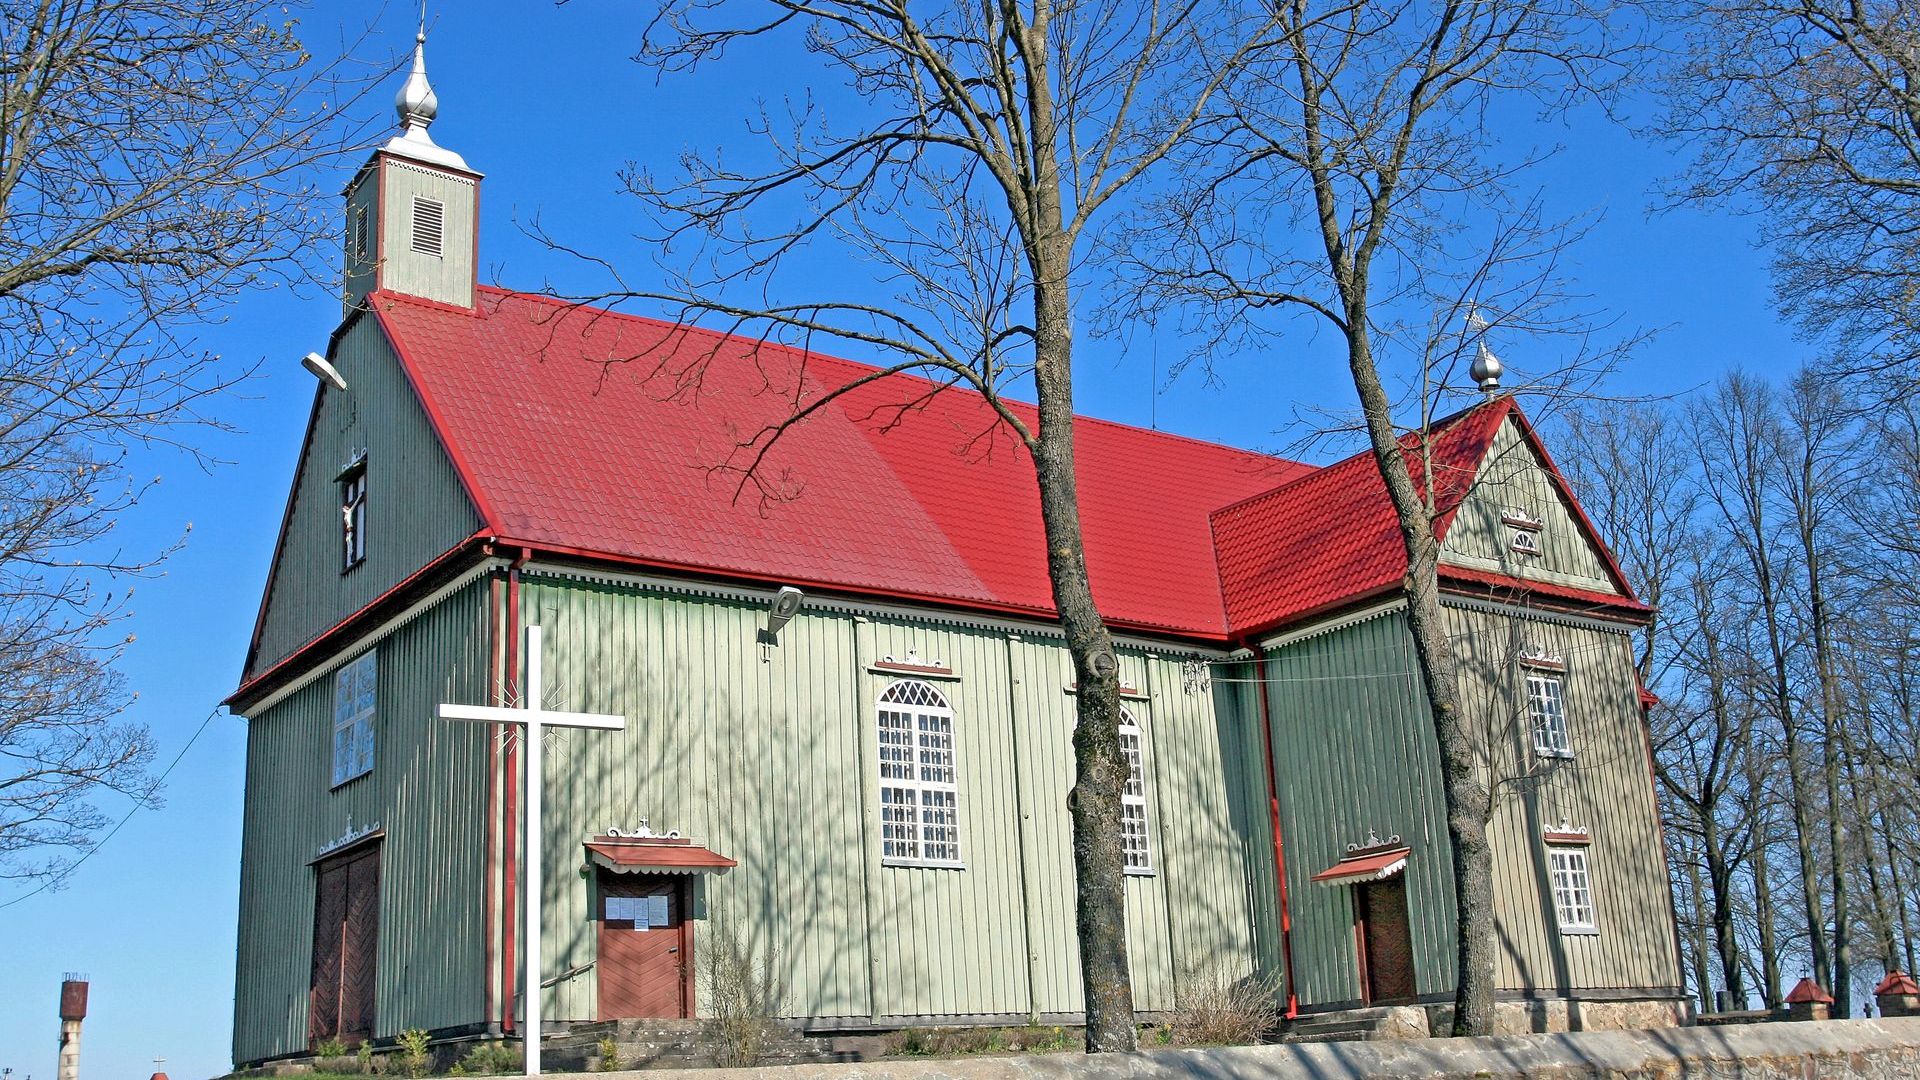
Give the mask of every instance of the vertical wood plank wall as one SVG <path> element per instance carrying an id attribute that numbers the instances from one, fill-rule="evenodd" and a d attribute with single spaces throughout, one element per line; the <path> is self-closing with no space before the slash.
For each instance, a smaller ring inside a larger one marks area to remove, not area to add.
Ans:
<path id="1" fill-rule="evenodd" d="M 1515 420 L 1509 419 L 1500 427 L 1480 473 L 1448 529 L 1441 552 L 1443 562 L 1608 593 L 1617 593 L 1601 554 L 1578 523 L 1574 511 L 1548 473 L 1546 464 L 1526 441 Z M 1501 521 L 1505 507 L 1524 509 L 1543 523 L 1537 534 L 1540 555 L 1519 555 L 1511 549 L 1511 529 Z"/>
<path id="2" fill-rule="evenodd" d="M 486 687 L 486 581 L 466 586 L 377 641 L 378 663 L 375 764 L 372 772 L 330 791 L 334 664 L 305 687 L 249 720 L 234 1031 L 234 1060 L 243 1062 L 299 1052 L 305 1048 L 315 886 L 310 859 L 350 829 L 382 825 L 376 1035 L 389 1036 L 405 1027 L 431 1028 L 471 1023 L 480 1019 L 483 970 L 482 911 L 485 730 L 479 725 L 443 722 L 434 715 L 439 701 L 483 701 Z M 338 658 L 343 664 L 363 654 L 360 650 Z"/>
<path id="3" fill-rule="evenodd" d="M 294 490 L 287 528 L 268 589 L 257 654 L 250 675 L 260 672 L 368 603 L 476 531 L 480 522 L 381 331 L 372 318 L 363 318 L 341 338 L 333 358 L 350 389 L 324 391 Z M 369 485 L 365 561 L 343 574 L 338 474 L 356 452 L 366 450 Z"/>
<path id="4" fill-rule="evenodd" d="M 1490 736 L 1490 774 L 1499 780 L 1489 838 L 1494 849 L 1498 978 L 1502 989 L 1561 995 L 1611 990 L 1663 993 L 1678 985 L 1678 967 L 1631 658 L 1625 633 L 1503 611 L 1448 606 L 1446 615 L 1459 660 L 1465 708 Z M 1350 888 L 1313 884 L 1310 876 L 1336 862 L 1347 844 L 1396 833 L 1411 847 L 1407 876 L 1418 993 L 1438 995 L 1452 992 L 1453 899 L 1437 748 L 1403 613 L 1392 611 L 1276 649 L 1269 670 L 1299 992 L 1304 1006 L 1333 1006 L 1359 1000 Z M 1543 646 L 1566 656 L 1566 707 L 1576 753 L 1572 761 L 1543 763 L 1533 753 L 1517 656 L 1520 645 Z M 1563 936 L 1557 929 L 1541 831 L 1564 821 L 1593 831 L 1590 857 L 1599 933 Z"/>
<path id="5" fill-rule="evenodd" d="M 1066 794 L 1071 784 L 1069 658 L 1057 640 L 920 619 L 882 618 L 806 609 L 786 627 L 769 664 L 753 641 L 765 608 L 732 600 L 529 575 L 522 593 L 524 619 L 545 627 L 551 693 L 571 708 L 625 713 L 632 726 L 625 733 L 568 733 L 549 753 L 547 856 L 554 867 L 583 867 L 582 841 L 608 827 L 676 829 L 741 862 L 730 874 L 703 880 L 696 908 L 696 955 L 723 932 L 777 952 L 788 992 L 785 1013 L 821 1021 L 1058 1014 L 1080 1010 Z M 1235 697 L 1218 689 L 1187 694 L 1179 658 L 1126 651 L 1121 676 L 1149 697 L 1126 703 L 1146 732 L 1153 875 L 1128 879 L 1129 940 L 1137 1003 L 1145 1011 L 1172 1007 L 1180 973 L 1210 963 L 1241 973 L 1278 956 L 1257 938 L 1273 926 L 1271 841 L 1264 819 L 1264 770 L 1250 717 L 1218 708 Z M 958 677 L 934 681 L 954 707 L 963 870 L 881 866 L 872 768 L 875 700 L 894 676 L 869 670 L 872 663 L 911 652 L 924 662 L 941 661 Z M 576 872 L 549 876 L 546 965 L 559 972 L 593 960 L 590 877 Z M 597 988 L 592 968 L 546 991 L 549 1016 L 592 1019 Z"/>

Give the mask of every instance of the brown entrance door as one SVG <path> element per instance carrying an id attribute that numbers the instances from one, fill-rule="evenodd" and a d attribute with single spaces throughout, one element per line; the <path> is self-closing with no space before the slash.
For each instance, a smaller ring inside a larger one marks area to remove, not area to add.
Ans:
<path id="1" fill-rule="evenodd" d="M 599 888 L 597 981 L 600 1019 L 627 1017 L 690 1017 L 691 951 L 685 916 L 685 877 L 626 875 L 601 875 Z"/>
<path id="2" fill-rule="evenodd" d="M 335 1038 L 350 1046 L 373 1036 L 375 1016 L 375 983 L 379 903 L 379 844 L 373 844 L 316 864 L 316 897 L 309 1012 L 309 1045 Z"/>
<path id="3" fill-rule="evenodd" d="M 1364 997 L 1369 1004 L 1411 1000 L 1417 995 L 1404 875 L 1356 886 L 1356 928 Z"/>

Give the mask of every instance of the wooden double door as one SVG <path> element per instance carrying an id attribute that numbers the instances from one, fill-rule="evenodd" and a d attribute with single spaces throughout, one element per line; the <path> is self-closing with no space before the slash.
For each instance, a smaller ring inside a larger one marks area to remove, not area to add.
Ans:
<path id="1" fill-rule="evenodd" d="M 351 1046 L 372 1037 L 375 1021 L 376 964 L 379 916 L 380 844 L 372 843 L 315 864 L 316 890 L 309 1010 L 309 1046 L 334 1038 Z"/>
<path id="2" fill-rule="evenodd" d="M 1363 996 L 1366 1004 L 1380 1004 L 1414 1000 L 1417 990 L 1404 874 L 1356 886 L 1354 892 L 1357 943 Z"/>
<path id="3" fill-rule="evenodd" d="M 638 875 L 603 873 L 599 879 L 597 923 L 597 972 L 599 1018 L 646 1017 L 683 1018 L 692 1016 L 693 956 L 687 908 L 690 891 L 686 875 Z"/>

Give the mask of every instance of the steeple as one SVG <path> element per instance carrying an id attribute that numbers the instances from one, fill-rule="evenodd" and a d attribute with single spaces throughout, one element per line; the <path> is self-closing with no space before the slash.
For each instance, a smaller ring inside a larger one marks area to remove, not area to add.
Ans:
<path id="1" fill-rule="evenodd" d="M 425 55 L 426 29 L 424 3 L 410 70 L 394 99 L 400 130 L 373 154 L 347 190 L 345 302 L 351 311 L 373 290 L 402 293 L 462 307 L 471 307 L 476 266 L 478 175 L 459 154 L 435 143 L 428 130 L 438 116 L 439 100 L 427 76 Z"/>
<path id="2" fill-rule="evenodd" d="M 385 145 L 385 151 L 468 172 L 468 166 L 460 155 L 435 144 L 428 131 L 438 112 L 438 99 L 428 79 L 424 51 L 426 38 L 423 7 L 422 24 L 417 34 L 411 69 L 408 78 L 396 94 L 395 104 L 402 130 Z"/>

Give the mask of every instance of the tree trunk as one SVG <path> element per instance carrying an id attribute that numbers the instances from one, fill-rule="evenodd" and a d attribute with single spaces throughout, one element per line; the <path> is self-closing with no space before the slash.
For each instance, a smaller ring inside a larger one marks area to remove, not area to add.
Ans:
<path id="1" fill-rule="evenodd" d="M 1034 454 L 1054 600 L 1074 664 L 1076 681 L 1075 782 L 1069 796 L 1075 865 L 1077 930 L 1085 1005 L 1086 1048 L 1090 1052 L 1128 1052 L 1137 1048 L 1125 923 L 1125 880 L 1121 836 L 1121 791 L 1131 771 L 1119 744 L 1119 671 L 1111 636 L 1095 606 L 1085 559 L 1074 465 L 1069 294 L 1064 269 L 1065 245 L 1057 240 L 1042 244 L 1034 293 L 1035 377 L 1041 422 Z"/>
<path id="2" fill-rule="evenodd" d="M 1709 951 L 1706 924 L 1703 913 L 1709 901 L 1696 863 L 1681 851 L 1690 897 L 1690 917 L 1685 928 L 1689 964 L 1693 972 L 1702 1012 L 1714 1012 L 1713 987 L 1707 958 Z"/>
<path id="3" fill-rule="evenodd" d="M 1760 596 L 1772 666 L 1771 694 L 1785 743 L 1790 800 L 1794 826 L 1794 840 L 1803 895 L 1803 904 L 1815 978 L 1839 999 L 1838 989 L 1829 985 L 1834 981 L 1825 914 L 1822 902 L 1818 856 L 1813 846 L 1816 826 L 1809 801 L 1804 752 L 1801 747 L 1789 679 L 1787 650 L 1778 623 L 1778 598 L 1772 586 L 1770 569 L 1765 565 L 1764 551 L 1758 571 Z"/>
<path id="4" fill-rule="evenodd" d="M 1710 891 L 1711 920 L 1715 949 L 1721 970 L 1724 987 L 1742 1009 L 1746 1000 L 1744 981 L 1739 965 L 1739 946 L 1735 932 L 1732 869 L 1720 848 L 1720 840 L 1717 822 L 1710 815 L 1703 819 L 1703 842 Z"/>
<path id="5" fill-rule="evenodd" d="M 1717 754 L 1714 767 L 1704 779 L 1698 803 L 1709 882 L 1712 892 L 1712 922 L 1715 945 L 1725 987 L 1731 998 L 1745 1008 L 1746 993 L 1739 961 L 1739 950 L 1734 921 L 1732 864 L 1723 848 L 1717 813 L 1725 788 L 1721 783 Z M 1703 577 L 1694 580 L 1697 607 L 1703 616 L 1699 628 L 1705 650 L 1709 697 L 1717 738 L 1732 741 L 1726 752 L 1735 753 L 1752 738 L 1750 731 L 1736 738 L 1740 726 L 1731 709 L 1710 586 Z"/>
<path id="6" fill-rule="evenodd" d="M 1851 1015 L 1851 933 L 1845 853 L 1846 844 L 1839 762 L 1846 752 L 1839 726 L 1840 697 L 1830 638 L 1820 561 L 1822 555 L 1814 530 L 1803 513 L 1800 534 L 1806 569 L 1825 744 L 1822 764 L 1826 789 L 1833 918 L 1833 1014 L 1841 1019 Z M 1813 499 L 1811 467 L 1802 469 L 1804 497 Z"/>
<path id="7" fill-rule="evenodd" d="M 1490 794 L 1481 774 L 1480 732 L 1476 732 L 1461 706 L 1457 671 L 1441 607 L 1438 574 L 1439 545 L 1432 528 L 1431 487 L 1423 494 L 1414 484 L 1391 415 L 1391 403 L 1378 378 L 1371 351 L 1366 310 L 1350 308 L 1347 321 L 1350 368 L 1364 412 L 1374 460 L 1391 498 L 1409 561 L 1403 586 L 1418 665 L 1429 701 L 1440 757 L 1442 791 L 1446 804 L 1452 875 L 1456 898 L 1456 992 L 1452 1034 L 1459 1037 L 1492 1033 L 1494 965 L 1491 857 L 1486 828 L 1491 808 Z M 1349 293 L 1364 296 L 1364 287 Z"/>
<path id="8" fill-rule="evenodd" d="M 1749 855 L 1754 883 L 1755 922 L 1759 940 L 1763 998 L 1766 1008 L 1775 1009 L 1784 1003 L 1775 935 L 1775 916 L 1769 869 L 1771 823 L 1764 804 L 1765 798 L 1764 769 L 1761 762 L 1756 740 L 1749 739 L 1746 750 L 1747 810 L 1754 818 L 1752 850 Z"/>

